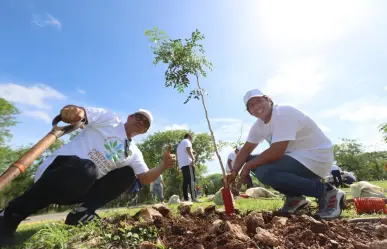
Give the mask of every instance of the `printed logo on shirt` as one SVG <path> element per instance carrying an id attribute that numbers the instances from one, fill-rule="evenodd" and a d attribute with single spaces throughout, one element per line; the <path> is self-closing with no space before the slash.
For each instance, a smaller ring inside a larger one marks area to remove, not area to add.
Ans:
<path id="1" fill-rule="evenodd" d="M 124 142 L 116 137 L 107 137 L 104 141 L 103 145 L 105 149 L 104 152 L 101 152 L 96 149 L 92 149 L 88 154 L 91 160 L 99 167 L 100 171 L 104 174 L 106 174 L 112 170 L 116 167 L 116 163 L 120 162 L 119 161 L 124 159 Z M 130 156 L 133 153 L 130 151 L 127 152 Z"/>
<path id="2" fill-rule="evenodd" d="M 105 155 L 108 160 L 112 160 L 115 163 L 123 159 L 124 147 L 123 141 L 118 140 L 116 137 L 109 137 L 105 139 L 104 143 L 105 151 Z"/>

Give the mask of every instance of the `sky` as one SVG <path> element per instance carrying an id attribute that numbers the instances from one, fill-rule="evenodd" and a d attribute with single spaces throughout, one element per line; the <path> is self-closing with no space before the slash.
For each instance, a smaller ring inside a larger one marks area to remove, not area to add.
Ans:
<path id="1" fill-rule="evenodd" d="M 135 138 L 138 143 L 154 132 L 172 129 L 187 128 L 196 133 L 209 131 L 201 102 L 196 100 L 183 104 L 189 92 L 180 95 L 173 89 L 164 87 L 165 65 L 152 65 L 153 57 L 148 40 L 143 31 L 156 27 L 166 31 L 170 38 L 187 38 L 197 28 L 206 36 L 203 42 L 208 60 L 213 63 L 214 69 L 201 82 L 208 95 L 205 99 L 216 139 L 225 141 L 234 142 L 240 138 L 244 142 L 255 119 L 245 111 L 243 96 L 249 89 L 258 88 L 271 97 L 275 103 L 293 105 L 310 115 L 334 143 L 339 143 L 342 138 L 356 139 L 364 145 L 366 150 L 387 150 L 377 126 L 387 120 L 387 28 L 387 1 L 259 1 L 255 0 L 247 1 L 171 1 L 99 1 L 5 0 L 0 3 L 0 96 L 15 104 L 22 111 L 18 118 L 19 124 L 12 129 L 13 137 L 10 144 L 14 147 L 35 143 L 51 130 L 51 121 L 65 104 L 100 107 L 116 112 L 123 118 L 140 108 L 150 109 L 155 119 L 149 133 Z M 208 164 L 209 173 L 222 172 L 215 156 Z M 226 147 L 220 153 L 224 163 L 232 148 Z M 253 153 L 258 153 L 267 148 L 267 144 L 262 144 Z"/>

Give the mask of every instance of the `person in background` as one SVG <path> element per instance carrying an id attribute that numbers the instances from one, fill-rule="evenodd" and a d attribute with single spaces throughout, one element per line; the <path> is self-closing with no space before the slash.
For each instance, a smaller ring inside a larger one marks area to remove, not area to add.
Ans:
<path id="1" fill-rule="evenodd" d="M 238 153 L 241 147 L 242 146 L 237 146 L 234 150 L 229 153 L 227 162 L 226 173 L 230 173 L 233 167 L 233 166 L 236 156 Z"/>
<path id="2" fill-rule="evenodd" d="M 207 185 L 204 185 L 204 192 L 205 196 L 208 196 L 208 189 Z"/>
<path id="3" fill-rule="evenodd" d="M 337 218 L 341 215 L 345 199 L 345 193 L 328 183 L 322 183 L 321 179 L 329 173 L 334 160 L 332 143 L 315 122 L 305 113 L 292 106 L 275 104 L 272 99 L 256 88 L 247 92 L 244 97 L 244 103 L 249 114 L 257 118 L 249 133 L 247 140 L 236 157 L 231 174 L 227 175 L 226 180 L 229 184 L 234 181 L 242 167 L 241 178 L 246 181 L 252 169 L 255 173 L 255 177 L 264 184 L 268 185 L 286 196 L 284 206 L 277 211 L 282 213 L 293 214 L 306 207 L 311 203 L 305 196 L 315 197 L 318 201 L 319 209 L 314 216 L 319 219 L 332 219 Z M 259 155 L 245 164 L 246 161 L 256 147 L 265 140 L 271 145 Z"/>
<path id="4" fill-rule="evenodd" d="M 177 149 L 177 154 L 178 166 L 182 172 L 183 176 L 183 183 L 182 187 L 183 191 L 183 197 L 185 201 L 189 201 L 188 192 L 188 188 L 190 193 L 192 201 L 196 201 L 195 188 L 194 183 L 196 179 L 195 176 L 195 158 L 193 153 L 192 142 L 192 136 L 188 133 L 184 135 L 184 139 L 178 144 Z"/>
<path id="5" fill-rule="evenodd" d="M 343 187 L 343 183 L 341 175 L 341 168 L 334 162 L 332 165 L 331 170 L 331 174 L 333 178 L 334 184 L 338 189 L 339 186 Z"/>
<path id="6" fill-rule="evenodd" d="M 163 178 L 161 174 L 153 183 L 153 190 L 154 198 L 158 200 L 159 202 L 163 202 L 164 200 L 164 191 L 166 186 L 163 180 Z"/>
<path id="7" fill-rule="evenodd" d="M 348 185 L 352 184 L 356 181 L 356 177 L 350 172 L 346 171 L 342 171 L 341 173 L 342 179 L 344 184 L 348 184 Z"/>

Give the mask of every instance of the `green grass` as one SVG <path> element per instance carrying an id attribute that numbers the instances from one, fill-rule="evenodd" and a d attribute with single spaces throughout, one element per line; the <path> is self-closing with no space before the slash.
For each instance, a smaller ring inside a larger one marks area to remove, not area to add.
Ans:
<path id="1" fill-rule="evenodd" d="M 39 249 L 48 248 L 93 248 L 88 244 L 82 245 L 77 243 L 77 247 L 68 247 L 68 241 L 82 240 L 78 238 L 87 238 L 96 237 L 103 238 L 106 244 L 110 240 L 118 239 L 105 231 L 101 231 L 100 227 L 94 224 L 78 228 L 70 227 L 63 224 L 63 222 L 58 221 L 54 222 L 43 222 L 36 224 L 22 224 L 19 228 L 17 234 L 17 239 L 21 246 L 9 247 L 6 249 L 27 248 Z M 273 211 L 282 206 L 283 202 L 281 198 L 267 199 L 248 199 L 240 198 L 235 201 L 235 208 L 236 208 L 243 212 L 251 210 L 264 211 Z M 132 216 L 143 207 L 146 207 L 146 205 L 135 208 L 125 209 L 125 208 L 113 211 L 100 211 L 99 214 L 102 217 L 113 217 L 124 214 Z M 381 216 L 379 215 L 368 215 L 358 216 L 354 208 L 343 210 L 342 218 L 349 218 L 360 217 Z M 206 198 L 202 198 L 200 203 L 193 203 L 193 210 L 199 206 L 206 207 L 210 205 L 214 205 L 214 203 Z M 387 181 L 376 181 L 371 183 L 381 187 L 387 190 Z M 168 206 L 176 215 L 177 213 L 178 204 Z M 345 188 L 343 189 L 347 194 L 347 199 L 352 198 L 350 194 L 350 188 Z M 224 206 L 217 206 L 217 208 L 224 209 Z M 314 201 L 311 205 L 316 205 Z M 314 198 L 310 198 L 313 202 Z M 132 232 L 125 231 L 130 234 Z"/>

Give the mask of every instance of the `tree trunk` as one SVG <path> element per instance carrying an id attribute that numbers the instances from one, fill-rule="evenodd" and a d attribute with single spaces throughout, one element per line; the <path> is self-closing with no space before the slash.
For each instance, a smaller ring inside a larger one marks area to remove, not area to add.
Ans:
<path id="1" fill-rule="evenodd" d="M 217 156 L 222 170 L 223 176 L 227 175 L 223 165 L 222 160 L 219 153 L 217 146 L 216 141 L 213 130 L 212 129 L 208 115 L 207 109 L 205 104 L 204 99 L 203 91 L 200 85 L 198 74 L 197 73 L 195 74 L 199 91 L 199 92 L 201 96 L 202 104 L 205 112 L 206 118 L 211 135 L 215 151 L 215 152 Z"/>

